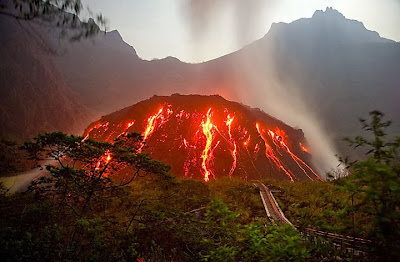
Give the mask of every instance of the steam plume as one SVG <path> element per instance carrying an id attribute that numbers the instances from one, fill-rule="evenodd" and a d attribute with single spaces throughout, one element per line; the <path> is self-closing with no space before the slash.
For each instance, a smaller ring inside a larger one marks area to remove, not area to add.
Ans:
<path id="1" fill-rule="evenodd" d="M 184 8 L 184 14 L 190 27 L 192 38 L 197 41 L 202 40 L 202 39 L 214 24 L 218 23 L 221 16 L 227 12 L 230 13 L 235 29 L 237 43 L 241 45 L 251 40 L 252 29 L 258 24 L 261 13 L 264 11 L 263 15 L 268 15 L 264 13 L 271 9 L 274 3 L 273 0 L 185 0 Z"/>
<path id="2" fill-rule="evenodd" d="M 272 61 L 276 61 L 273 56 L 260 58 L 257 54 L 250 54 L 242 53 L 235 56 L 237 59 L 236 63 L 239 70 L 237 80 L 242 88 L 236 88 L 235 92 L 240 97 L 229 97 L 253 106 L 257 106 L 269 113 L 291 125 L 300 127 L 305 131 L 305 135 L 310 143 L 314 161 L 320 171 L 327 171 L 337 165 L 336 154 L 331 138 L 327 136 L 322 124 L 318 120 L 318 116 L 312 106 L 304 103 L 296 83 L 291 82 L 291 76 L 286 76 L 284 81 L 279 77 L 280 73 L 276 71 L 276 66 Z M 197 53 L 201 50 L 201 44 L 205 44 L 205 37 L 212 31 L 214 26 L 220 22 L 221 16 L 227 13 L 231 14 L 237 45 L 240 47 L 253 40 L 252 30 L 261 20 L 261 14 L 265 18 L 278 2 L 274 0 L 184 0 L 185 4 L 183 10 L 188 23 L 193 41 Z"/>

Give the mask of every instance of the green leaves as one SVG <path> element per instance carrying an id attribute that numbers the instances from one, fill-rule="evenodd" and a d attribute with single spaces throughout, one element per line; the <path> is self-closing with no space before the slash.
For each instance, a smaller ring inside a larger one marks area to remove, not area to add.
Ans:
<path id="1" fill-rule="evenodd" d="M 364 130 L 368 133 L 367 137 L 361 136 L 345 139 L 354 147 L 360 147 L 366 150 L 367 159 L 349 164 L 351 175 L 344 180 L 343 189 L 349 192 L 358 199 L 359 203 L 355 207 L 357 211 L 371 218 L 372 226 L 367 234 L 378 244 L 380 252 L 379 256 L 385 257 L 389 260 L 399 256 L 389 251 L 400 248 L 400 208 L 399 210 L 400 202 L 400 160 L 398 154 L 400 146 L 400 138 L 398 137 L 391 141 L 387 139 L 387 135 L 385 129 L 391 125 L 391 121 L 383 121 L 383 113 L 376 111 L 370 112 L 371 119 L 368 121 L 362 118 L 360 121 Z"/>
<path id="2" fill-rule="evenodd" d="M 239 223 L 237 214 L 229 210 L 225 203 L 220 200 L 212 200 L 206 212 L 204 221 L 205 227 L 205 234 L 203 240 L 205 245 L 201 255 L 204 261 L 304 261 L 308 256 L 308 254 L 298 232 L 290 226 L 279 227 L 275 226 L 271 226 L 267 227 L 259 222 L 254 221 L 246 225 Z"/>
<path id="3" fill-rule="evenodd" d="M 397 156 L 397 152 L 400 146 L 399 140 L 400 141 L 399 137 L 392 141 L 386 141 L 387 134 L 384 130 L 391 125 L 391 121 L 383 121 L 384 114 L 378 111 L 371 111 L 370 114 L 371 120 L 360 119 L 360 122 L 364 131 L 365 131 L 371 134 L 367 137 L 361 136 L 357 136 L 354 138 L 345 138 L 345 142 L 346 141 L 354 148 L 362 147 L 366 149 L 366 155 L 372 155 L 375 160 L 379 162 L 384 161 L 389 161 Z"/>

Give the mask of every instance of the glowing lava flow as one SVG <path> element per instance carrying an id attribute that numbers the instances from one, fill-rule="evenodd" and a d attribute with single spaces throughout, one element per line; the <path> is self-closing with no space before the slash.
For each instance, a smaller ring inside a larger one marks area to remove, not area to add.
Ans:
<path id="1" fill-rule="evenodd" d="M 309 150 L 301 143 L 299 143 L 299 145 L 302 151 L 309 153 Z"/>
<path id="2" fill-rule="evenodd" d="M 132 121 L 128 123 L 127 122 L 127 126 L 124 131 L 117 136 L 117 138 L 118 138 L 126 133 L 126 132 L 130 127 L 134 125 L 135 121 L 134 119 L 133 121 Z"/>
<path id="3" fill-rule="evenodd" d="M 206 144 L 201 156 L 202 160 L 203 160 L 201 165 L 203 170 L 204 176 L 203 181 L 208 182 L 210 178 L 209 179 L 210 175 L 214 175 L 208 167 L 208 162 L 212 161 L 213 155 L 213 151 L 211 148 L 212 143 L 214 138 L 214 133 L 212 132 L 213 126 L 211 122 L 211 109 L 210 107 L 206 115 L 206 121 L 203 120 L 201 124 L 203 132 L 206 138 Z"/>
<path id="4" fill-rule="evenodd" d="M 111 153 L 107 153 L 106 162 L 107 165 L 110 161 L 111 159 Z"/>
<path id="5" fill-rule="evenodd" d="M 152 115 L 148 118 L 147 124 L 145 130 L 143 134 L 143 140 L 138 150 L 138 152 L 139 154 L 144 146 L 145 142 L 154 132 L 156 128 L 157 120 L 159 118 L 161 118 L 162 122 L 158 125 L 160 125 L 164 122 L 164 118 L 162 114 L 163 112 L 163 108 L 161 108 L 156 114 Z M 168 114 L 171 114 L 170 110 L 169 112 L 168 110 Z"/>
<path id="6" fill-rule="evenodd" d="M 228 128 L 228 132 L 231 144 L 233 145 L 233 149 L 230 149 L 230 152 L 233 158 L 233 161 L 232 166 L 230 170 L 229 175 L 231 177 L 233 173 L 236 168 L 237 164 L 237 147 L 236 143 L 233 138 L 231 131 L 231 126 L 234 119 L 234 117 L 231 117 L 229 114 L 227 117 L 226 124 Z"/>
<path id="7" fill-rule="evenodd" d="M 90 138 L 113 143 L 130 132 L 137 131 L 141 133 L 143 139 L 135 144 L 135 148 L 139 147 L 137 153 L 147 150 L 154 158 L 164 160 L 173 167 L 172 171 L 190 178 L 199 178 L 207 182 L 215 178 L 229 175 L 229 177 L 237 176 L 244 179 L 268 177 L 268 174 L 262 174 L 264 169 L 271 170 L 274 177 L 288 180 L 292 182 L 303 179 L 322 180 L 315 171 L 294 153 L 298 154 L 302 157 L 312 157 L 307 154 L 308 150 L 300 141 L 306 141 L 300 135 L 293 139 L 287 136 L 284 131 L 291 132 L 291 128 L 280 129 L 275 125 L 268 128 L 267 122 L 252 122 L 253 117 L 248 117 L 246 112 L 230 110 L 228 105 L 211 103 L 206 109 L 202 104 L 191 104 L 186 102 L 182 105 L 165 103 L 161 104 L 157 101 L 156 107 L 134 110 L 125 116 L 119 115 L 115 118 L 105 117 L 91 124 L 83 135 L 82 142 Z M 93 169 L 106 171 L 113 162 L 115 157 L 110 152 L 106 152 L 90 164 Z M 145 110 L 148 114 L 142 115 Z M 263 151 L 262 145 L 266 145 Z"/>
<path id="8" fill-rule="evenodd" d="M 96 129 L 94 127 L 92 128 L 88 131 L 86 136 L 83 138 L 81 142 L 83 142 L 87 140 L 88 139 L 89 139 L 90 132 L 94 129 Z"/>
<path id="9" fill-rule="evenodd" d="M 276 145 L 284 149 L 292 158 L 299 167 L 310 180 L 314 180 L 306 173 L 305 167 L 313 173 L 319 180 L 323 181 L 323 179 L 308 165 L 302 160 L 293 153 L 291 151 L 287 145 L 286 144 L 284 140 L 285 133 L 277 128 L 277 134 L 276 134 L 271 130 L 268 131 L 268 133 L 272 139 L 275 145 Z M 278 134 L 283 134 L 281 135 L 276 135 Z M 302 167 L 301 165 L 305 166 L 304 167 Z"/>
<path id="10" fill-rule="evenodd" d="M 278 157 L 277 158 L 273 151 L 273 150 L 269 144 L 267 142 L 265 137 L 263 136 L 258 123 L 256 123 L 256 128 L 260 136 L 261 137 L 265 144 L 266 149 L 265 152 L 266 157 L 269 159 L 280 169 L 290 178 L 290 182 L 294 182 L 293 176 L 294 176 L 290 170 L 285 169 L 282 163 Z"/>
<path id="11" fill-rule="evenodd" d="M 107 167 L 108 163 L 110 162 L 112 158 L 112 154 L 111 153 L 107 151 L 105 155 L 101 157 L 101 158 L 97 163 L 95 169 L 97 171 L 99 170 L 101 165 L 103 161 L 105 162 L 103 172 Z M 106 174 L 104 174 L 102 175 L 106 176 Z"/>
<path id="12" fill-rule="evenodd" d="M 103 127 L 104 129 L 104 133 L 108 128 L 109 123 L 107 122 L 103 123 L 99 123 L 94 126 L 88 130 L 87 134 L 86 135 L 82 140 L 81 142 L 87 141 L 86 140 L 90 138 L 90 133 L 95 129 L 100 129 L 98 128 Z"/>
<path id="13" fill-rule="evenodd" d="M 163 110 L 163 108 L 161 108 L 156 114 L 151 116 L 148 118 L 148 122 L 144 132 L 143 138 L 143 142 L 146 141 L 149 136 L 154 132 L 155 128 L 156 121 L 158 117 L 159 117 Z"/>

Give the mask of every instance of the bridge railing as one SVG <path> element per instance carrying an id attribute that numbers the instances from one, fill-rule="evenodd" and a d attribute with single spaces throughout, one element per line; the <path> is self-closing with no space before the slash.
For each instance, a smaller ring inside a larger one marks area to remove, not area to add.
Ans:
<path id="1" fill-rule="evenodd" d="M 268 217 L 278 221 L 273 221 L 291 225 L 304 235 L 310 237 L 310 236 L 319 237 L 330 241 L 339 248 L 348 252 L 356 253 L 358 255 L 364 255 L 368 253 L 370 248 L 372 244 L 372 241 L 366 239 L 338 234 L 319 230 L 310 228 L 300 228 L 294 225 L 287 219 L 269 188 L 259 181 L 255 181 L 260 189 L 260 195 L 267 213 Z M 268 205 L 272 206 L 271 210 L 268 210 Z M 262 192 L 266 195 L 267 199 L 264 198 Z"/>

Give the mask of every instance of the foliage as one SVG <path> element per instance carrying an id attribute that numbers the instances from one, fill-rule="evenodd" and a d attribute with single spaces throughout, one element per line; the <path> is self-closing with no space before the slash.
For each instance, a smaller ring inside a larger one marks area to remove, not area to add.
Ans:
<path id="1" fill-rule="evenodd" d="M 204 223 L 206 224 L 205 231 L 205 237 L 203 241 L 207 247 L 201 254 L 203 261 L 304 261 L 308 254 L 297 231 L 288 226 L 284 227 L 280 227 L 272 226 L 266 227 L 258 221 L 254 221 L 247 225 L 235 223 L 239 216 L 233 212 L 220 200 L 214 200 L 206 211 Z"/>
<path id="2" fill-rule="evenodd" d="M 54 132 L 36 136 L 33 142 L 26 142 L 23 147 L 30 153 L 31 157 L 37 160 L 52 160 L 56 161 L 56 165 L 47 165 L 46 168 L 49 172 L 51 176 L 44 176 L 32 183 L 30 189 L 42 197 L 49 195 L 54 198 L 63 205 L 67 205 L 76 215 L 80 217 L 86 214 L 89 210 L 98 209 L 103 209 L 106 204 L 109 197 L 117 194 L 118 189 L 132 182 L 134 178 L 140 175 L 155 174 L 164 174 L 169 171 L 169 167 L 151 159 L 147 155 L 138 153 L 141 141 L 141 137 L 134 133 L 122 136 L 112 144 L 105 142 L 100 142 L 90 139 L 86 140 L 79 136 L 67 135 L 60 132 Z M 118 183 L 114 183 L 116 182 L 110 178 L 123 171 L 131 175 Z"/>
<path id="3" fill-rule="evenodd" d="M 137 255 L 133 245 L 135 243 L 135 239 L 131 232 L 125 232 L 120 222 L 111 219 L 106 217 L 100 217 L 99 214 L 91 218 L 85 217 L 79 218 L 72 216 L 65 207 L 54 205 L 53 201 L 47 200 L 39 202 L 30 196 L 22 196 L 18 199 L 8 198 L 6 202 L 2 202 L 0 207 L 2 211 L 0 217 L 2 225 L 0 228 L 0 243 L 2 247 L 0 251 L 0 258 L 4 261 L 52 261 L 56 260 L 60 261 L 97 260 L 109 261 L 122 260 L 133 260 Z"/>
<path id="4" fill-rule="evenodd" d="M 129 216 L 128 208 L 132 204 L 130 192 L 124 187 L 138 177 L 153 174 L 163 177 L 168 177 L 167 172 L 170 168 L 137 152 L 141 142 L 141 137 L 134 133 L 123 136 L 112 144 L 90 140 L 86 140 L 81 137 L 55 132 L 39 135 L 31 142 L 25 142 L 24 147 L 35 160 L 49 159 L 54 160 L 56 164 L 45 166 L 50 173 L 33 182 L 26 194 L 16 196 L 6 197 L 0 206 L 1 214 L 0 244 L 4 247 L 0 253 L 0 257 L 6 261 L 10 260 L 33 261 L 54 260 L 58 258 L 62 260 L 101 260 L 108 261 L 123 260 L 130 261 L 137 257 L 135 236 L 132 231 L 127 230 L 125 218 Z M 117 182 L 111 179 L 122 171 L 130 175 Z"/>
<path id="5" fill-rule="evenodd" d="M 95 15 L 95 22 L 91 21 L 85 22 L 80 22 L 79 17 L 83 10 L 83 6 L 81 0 L 46 0 L 42 1 L 32 0 L 11 0 L 0 3 L 0 15 L 10 16 L 18 20 L 39 20 L 46 23 L 55 25 L 63 31 L 60 32 L 64 35 L 71 31 L 71 29 L 76 31 L 70 36 L 70 40 L 80 40 L 82 37 L 86 38 L 97 34 L 100 30 L 98 26 L 99 24 L 105 30 L 107 24 L 105 18 L 100 14 Z"/>
<path id="6" fill-rule="evenodd" d="M 230 207 L 232 211 L 240 214 L 239 219 L 241 223 L 249 223 L 258 217 L 264 217 L 265 211 L 261 201 L 260 200 L 259 189 L 252 184 L 237 178 L 232 178 L 226 177 L 220 179 L 211 181 L 208 183 L 211 191 L 211 197 L 216 199 L 220 199 Z"/>
<path id="7" fill-rule="evenodd" d="M 55 132 L 37 136 L 33 141 L 23 144 L 33 159 L 53 159 L 54 163 L 46 167 L 50 174 L 34 182 L 26 193 L 9 196 L 0 193 L 0 260 L 5 261 L 44 261 L 48 260 L 69 261 L 93 260 L 112 261 L 134 261 L 140 259 L 147 261 L 330 261 L 338 259 L 351 260 L 355 258 L 338 250 L 329 241 L 300 233 L 307 227 L 343 234 L 364 237 L 374 236 L 381 228 L 376 212 L 374 202 L 380 193 L 367 191 L 390 189 L 390 194 L 396 192 L 393 183 L 394 176 L 383 176 L 385 172 L 397 172 L 396 157 L 383 150 L 379 154 L 382 160 L 370 163 L 358 162 L 352 165 L 351 175 L 336 181 L 326 182 L 308 182 L 290 183 L 283 181 L 264 181 L 272 188 L 284 213 L 300 230 L 290 227 L 272 226 L 266 217 L 257 189 L 253 184 L 230 178 L 208 182 L 176 179 L 167 173 L 168 167 L 138 152 L 142 144 L 141 136 L 134 133 L 122 136 L 111 144 Z M 374 172 L 389 179 L 387 188 L 381 180 L 372 180 L 379 185 L 372 189 L 364 172 Z M 395 224 L 391 234 L 378 239 L 380 248 L 386 245 L 386 238 L 393 239 L 397 229 Z M 393 208 L 390 218 L 397 219 L 398 206 Z M 397 202 L 396 193 L 383 200 Z"/>
<path id="8" fill-rule="evenodd" d="M 348 175 L 330 182 L 301 182 L 292 184 L 281 181 L 266 181 L 266 184 L 272 184 L 282 191 L 275 194 L 282 209 L 290 221 L 296 225 L 302 230 L 308 227 L 328 232 L 334 232 L 345 235 L 351 235 L 372 240 L 374 244 L 374 254 L 369 254 L 377 259 L 398 260 L 395 250 L 400 250 L 400 169 L 399 154 L 400 138 L 389 139 L 385 131 L 390 125 L 390 121 L 383 121 L 383 114 L 377 111 L 372 111 L 370 120 L 361 120 L 363 128 L 369 134 L 346 139 L 353 147 L 366 153 L 366 159 L 351 162 L 349 157 L 340 160 L 348 167 Z"/>
<path id="9" fill-rule="evenodd" d="M 140 257 L 146 261 L 181 261 L 224 260 L 229 257 L 233 260 L 254 261 L 265 254 L 269 260 L 273 254 L 275 261 L 295 256 L 301 258 L 307 254 L 297 232 L 279 228 L 263 228 L 267 221 L 261 205 L 249 209 L 246 201 L 259 202 L 259 195 L 252 185 L 241 181 L 228 180 L 207 184 L 202 181 L 184 180 L 177 180 L 165 173 L 166 169 L 161 169 L 160 175 L 137 176 L 126 187 L 109 187 L 126 182 L 127 177 L 117 183 L 110 179 L 122 176 L 117 167 L 119 163 L 133 164 L 130 170 L 134 175 L 135 168 L 157 172 L 164 166 L 138 154 L 136 149 L 141 142 L 140 136 L 133 134 L 115 141 L 114 144 L 102 143 L 60 133 L 51 133 L 38 136 L 31 142 L 25 144 L 25 148 L 37 159 L 51 158 L 59 163 L 47 167 L 51 175 L 34 183 L 27 193 L 5 197 L 0 206 L 0 243 L 3 247 L 0 252 L 0 257 L 5 261 L 25 261 L 52 260 L 65 261 L 78 260 L 131 261 Z M 88 199 L 88 193 L 95 189 L 102 189 L 97 191 Z M 217 200 L 213 196 L 218 196 L 227 201 Z M 105 156 L 111 154 L 112 158 L 108 160 Z"/>
<path id="10" fill-rule="evenodd" d="M 279 192 L 274 193 L 281 208 L 289 220 L 301 230 L 307 228 L 311 228 L 329 232 L 337 233 L 346 235 L 352 233 L 352 224 L 351 207 L 348 200 L 351 195 L 341 189 L 337 185 L 332 182 L 308 181 L 294 183 L 290 183 L 285 181 L 267 181 L 266 184 L 273 184 L 280 189 Z M 369 228 L 369 220 L 357 213 L 357 229 L 354 234 L 359 237 L 367 237 L 364 233 Z"/>
<path id="11" fill-rule="evenodd" d="M 366 159 L 362 161 L 356 161 L 349 163 L 344 160 L 353 174 L 343 181 L 343 188 L 359 201 L 354 204 L 354 209 L 370 219 L 372 225 L 368 233 L 369 237 L 375 241 L 377 245 L 377 252 L 381 257 L 385 257 L 389 260 L 399 260 L 399 255 L 396 250 L 400 250 L 400 160 L 399 156 L 400 142 L 400 136 L 389 141 L 385 130 L 392 123 L 389 121 L 383 121 L 383 114 L 375 110 L 370 113 L 371 119 L 368 121 L 362 118 L 360 121 L 365 131 L 371 134 L 369 137 L 360 136 L 345 139 L 355 148 L 361 147 L 366 150 Z"/>

